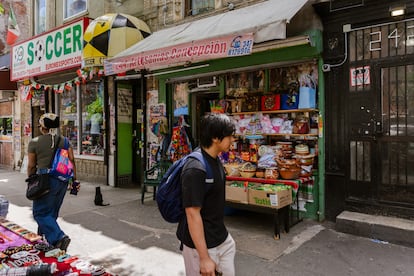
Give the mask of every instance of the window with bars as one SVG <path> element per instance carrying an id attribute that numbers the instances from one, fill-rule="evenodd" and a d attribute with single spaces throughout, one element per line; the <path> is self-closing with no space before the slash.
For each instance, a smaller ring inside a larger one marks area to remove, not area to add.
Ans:
<path id="1" fill-rule="evenodd" d="M 362 141 L 350 141 L 350 165 L 351 163 L 350 172 L 350 180 L 360 181 L 364 182 L 371 181 L 371 146 L 370 142 Z"/>
<path id="2" fill-rule="evenodd" d="M 382 58 L 407 55 L 410 54 L 414 54 L 414 20 L 406 21 L 375 26 L 365 27 L 351 32 L 349 36 L 349 58 L 350 62 L 368 61 Z"/>

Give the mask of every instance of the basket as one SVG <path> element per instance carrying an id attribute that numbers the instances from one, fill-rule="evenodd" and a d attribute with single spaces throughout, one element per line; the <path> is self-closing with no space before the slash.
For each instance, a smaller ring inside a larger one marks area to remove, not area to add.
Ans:
<path id="1" fill-rule="evenodd" d="M 250 178 L 255 176 L 256 172 L 255 170 L 245 171 L 240 170 L 240 175 L 245 178 Z"/>
<path id="2" fill-rule="evenodd" d="M 295 179 L 299 178 L 301 170 L 300 168 L 290 169 L 283 169 L 283 168 L 279 170 L 279 173 L 282 179 L 291 180 L 291 179 Z"/>
<path id="3" fill-rule="evenodd" d="M 226 171 L 226 174 L 229 176 L 240 176 L 240 172 L 239 169 L 240 165 L 238 164 L 225 164 L 224 167 Z"/>

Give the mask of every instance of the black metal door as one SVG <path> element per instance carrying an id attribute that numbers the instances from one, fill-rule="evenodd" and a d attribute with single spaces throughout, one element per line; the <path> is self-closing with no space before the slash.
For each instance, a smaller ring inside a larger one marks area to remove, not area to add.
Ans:
<path id="1" fill-rule="evenodd" d="M 402 64 L 384 65 L 379 66 L 378 70 L 381 89 L 381 101 L 379 107 L 381 114 L 381 127 L 378 138 L 377 148 L 379 158 L 376 159 L 376 166 L 380 175 L 378 186 L 378 200 L 399 205 L 414 207 L 414 62 Z"/>
<path id="2" fill-rule="evenodd" d="M 350 70 L 351 78 L 349 101 L 348 105 L 349 123 L 349 186 L 348 196 L 384 204 L 414 208 L 414 63 L 382 63 L 374 66 L 356 67 L 357 72 Z M 363 69 L 363 78 L 359 80 L 353 79 L 352 74 L 357 74 Z"/>

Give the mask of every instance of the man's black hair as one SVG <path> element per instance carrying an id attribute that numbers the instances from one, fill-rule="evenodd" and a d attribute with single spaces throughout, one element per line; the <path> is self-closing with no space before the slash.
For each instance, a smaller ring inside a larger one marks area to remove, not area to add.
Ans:
<path id="1" fill-rule="evenodd" d="M 206 115 L 201 119 L 200 132 L 200 146 L 206 148 L 210 147 L 213 143 L 213 139 L 216 138 L 221 141 L 225 137 L 233 135 L 235 131 L 235 127 L 234 123 L 230 117 L 224 114 L 211 113 Z"/>

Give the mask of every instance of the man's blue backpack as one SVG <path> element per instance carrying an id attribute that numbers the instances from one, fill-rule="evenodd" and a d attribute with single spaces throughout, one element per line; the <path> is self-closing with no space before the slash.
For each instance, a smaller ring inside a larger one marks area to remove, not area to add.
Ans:
<path id="1" fill-rule="evenodd" d="M 158 206 L 160 212 L 162 216 L 166 221 L 172 223 L 178 223 L 184 214 L 184 210 L 182 206 L 181 172 L 188 158 L 195 158 L 200 161 L 203 165 L 206 171 L 206 183 L 213 183 L 214 181 L 212 172 L 200 149 L 197 149 L 190 154 L 176 161 L 168 170 L 163 177 L 161 181 L 156 195 L 156 199 Z"/>

